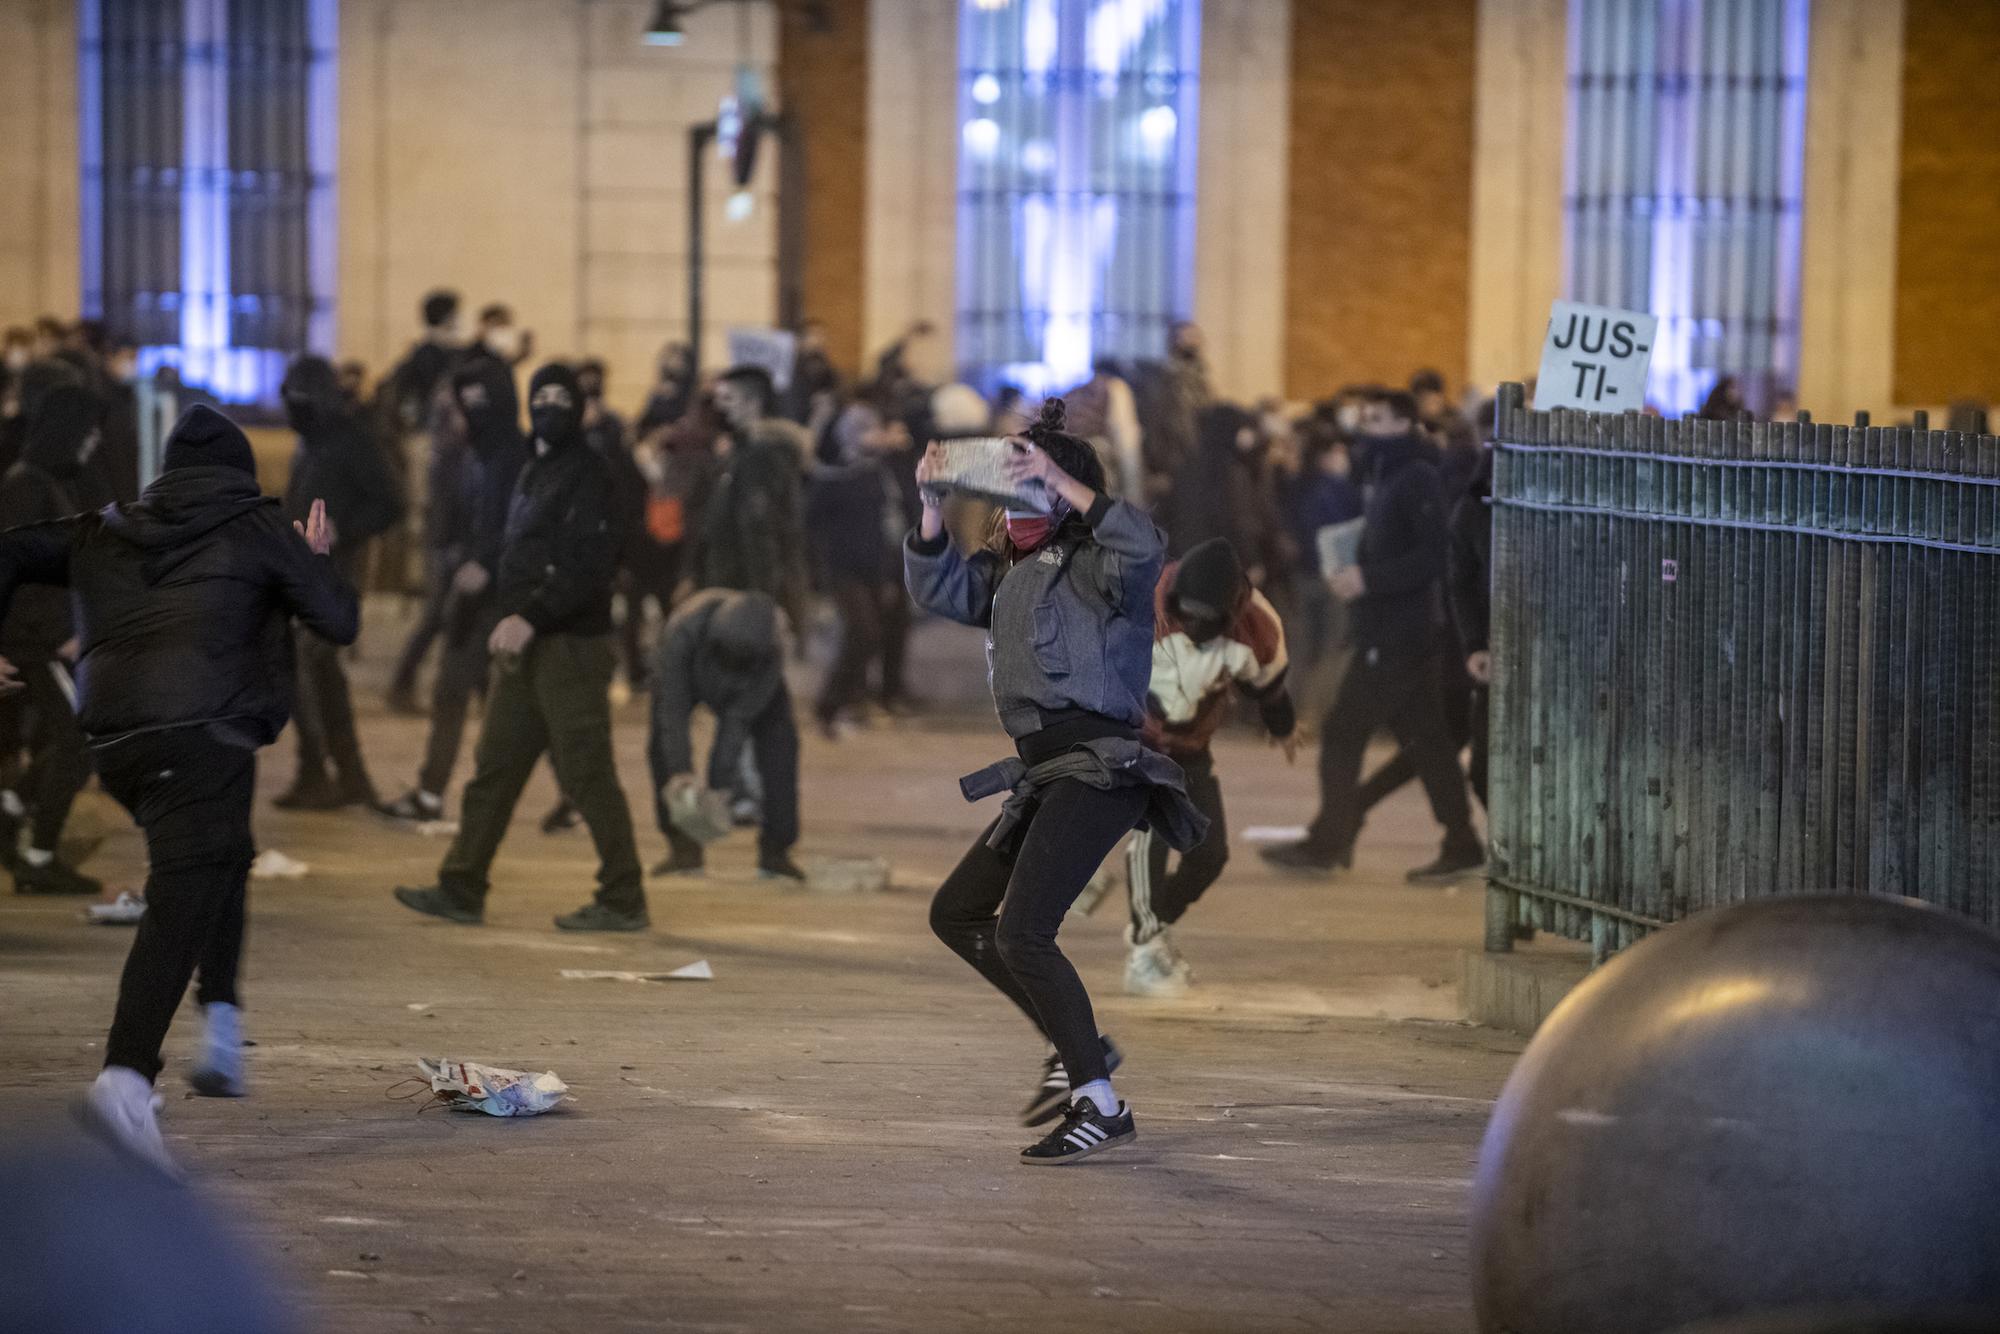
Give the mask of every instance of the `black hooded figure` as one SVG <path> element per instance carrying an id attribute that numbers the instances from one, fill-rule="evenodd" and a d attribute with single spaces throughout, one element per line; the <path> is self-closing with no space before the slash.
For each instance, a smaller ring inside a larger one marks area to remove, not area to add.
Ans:
<path id="1" fill-rule="evenodd" d="M 335 538 L 332 558 L 346 580 L 358 584 L 370 540 L 394 526 L 404 514 L 403 493 L 379 447 L 341 391 L 336 370 L 325 358 L 307 355 L 293 362 L 280 388 L 288 421 L 299 438 L 285 499 L 287 516 L 302 523 L 313 503 L 322 501 Z M 326 811 L 375 802 L 376 796 L 361 753 L 348 681 L 337 647 L 306 628 L 299 633 L 298 775 L 291 789 L 274 801 L 282 809 Z"/>
<path id="2" fill-rule="evenodd" d="M 0 859 L 21 892 L 97 894 L 103 886 L 62 863 L 55 854 L 71 805 L 91 773 L 87 747 L 76 722 L 71 670 L 76 654 L 70 598 L 61 588 L 30 586 L 17 595 L 0 630 L 0 653 L 21 672 L 23 690 L 0 704 L 8 716 L 5 745 L 10 763 L 24 733 L 30 758 L 25 774 L 0 796 Z M 61 384 L 43 396 L 28 424 L 22 456 L 0 479 L 0 530 L 71 517 L 105 499 L 87 467 L 101 439 L 103 403 L 80 385 Z M 19 825 L 31 811 L 30 838 L 25 851 L 18 844 Z"/>
<path id="3" fill-rule="evenodd" d="M 495 626 L 487 642 L 496 662 L 472 777 L 463 794 L 460 830 L 432 888 L 397 888 L 396 898 L 415 911 L 461 923 L 481 922 L 490 869 L 532 770 L 545 753 L 551 757 L 560 787 L 588 825 L 601 861 L 596 900 L 556 921 L 562 929 L 637 931 L 649 925 L 634 831 L 613 755 L 608 691 L 615 665 L 611 608 L 616 569 L 616 527 L 609 466 L 583 437 L 584 397 L 576 375 L 567 366 L 555 362 L 538 370 L 530 384 L 531 455 L 512 492 L 493 584 Z"/>
<path id="4" fill-rule="evenodd" d="M 757 592 L 711 589 L 690 596 L 667 622 L 652 664 L 653 696 L 648 751 L 659 827 L 670 845 L 671 856 L 655 874 L 699 874 L 705 862 L 701 844 L 673 824 L 668 807 L 668 790 L 696 781 L 689 721 L 696 706 L 707 707 L 717 721 L 709 766 L 708 786 L 726 791 L 735 780 L 738 758 L 747 744 L 752 750 L 763 785 L 758 868 L 766 878 L 803 878 L 788 854 L 799 833 L 799 739 L 783 674 L 778 604 L 770 596 Z"/>
<path id="5" fill-rule="evenodd" d="M 394 820 L 419 823 L 443 818 L 443 797 L 455 767 L 471 697 L 484 692 L 489 670 L 488 641 L 498 621 L 496 584 L 509 507 L 528 452 L 512 370 L 494 357 L 469 357 L 452 376 L 451 392 L 467 424 L 465 453 L 446 486 L 430 495 L 425 536 L 442 582 L 440 621 L 444 646 L 432 692 L 429 736 L 416 787 L 395 802 L 378 805 L 378 812 Z"/>
<path id="6" fill-rule="evenodd" d="M 225 416 L 201 405 L 188 410 L 167 439 L 164 471 L 136 503 L 0 533 L 0 617 L 24 584 L 69 587 L 77 639 L 76 716 L 106 791 L 127 808 L 145 834 L 148 859 L 147 906 L 123 972 L 104 1068 L 86 1104 L 95 1125 L 135 1152 L 166 1162 L 152 1103 L 162 1041 L 198 964 L 207 1038 L 193 1075 L 198 1092 L 228 1095 L 242 1092 L 236 985 L 248 873 L 255 853 L 250 826 L 257 749 L 272 742 L 288 721 L 295 685 L 290 624 L 294 618 L 331 644 L 351 644 L 358 631 L 357 595 L 330 558 L 331 538 L 317 509 L 301 527 L 286 523 L 279 502 L 261 495 L 249 442 Z"/>

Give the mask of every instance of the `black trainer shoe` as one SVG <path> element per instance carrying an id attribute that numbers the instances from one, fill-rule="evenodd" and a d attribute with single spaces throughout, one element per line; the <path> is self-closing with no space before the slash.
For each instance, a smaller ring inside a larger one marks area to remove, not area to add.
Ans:
<path id="1" fill-rule="evenodd" d="M 425 794 L 416 789 L 393 802 L 376 802 L 372 808 L 377 814 L 390 821 L 403 824 L 422 824 L 436 822 L 443 818 L 444 808 L 442 800 L 433 799 L 427 800 Z"/>
<path id="2" fill-rule="evenodd" d="M 103 883 L 73 869 L 58 858 L 37 867 L 23 858 L 17 862 L 12 871 L 17 893 L 44 895 L 85 895 L 102 896 Z"/>
<path id="3" fill-rule="evenodd" d="M 1448 844 L 1433 863 L 1408 871 L 1406 881 L 1412 884 L 1428 884 L 1449 882 L 1463 875 L 1483 868 L 1487 862 L 1483 850 L 1471 845 L 1454 847 Z"/>
<path id="4" fill-rule="evenodd" d="M 565 799 L 560 801 L 544 818 L 541 824 L 541 830 L 546 835 L 553 835 L 579 828 L 584 822 L 581 813 Z"/>
<path id="5" fill-rule="evenodd" d="M 440 887 L 415 888 L 399 887 L 394 890 L 396 900 L 416 912 L 461 924 L 483 924 L 483 908 L 475 906 L 467 906 Z"/>
<path id="6" fill-rule="evenodd" d="M 669 877 L 673 876 L 696 877 L 705 875 L 705 859 L 701 856 L 683 857 L 677 854 L 673 854 L 652 868 L 651 874 L 656 877 Z"/>
<path id="7" fill-rule="evenodd" d="M 1052 1053 L 1045 1059 L 1042 1078 L 1029 1102 L 1022 1112 L 1021 1121 L 1024 1126 L 1033 1127 L 1046 1123 L 1060 1114 L 1070 1101 L 1071 1080 L 1058 1055 Z M 1108 1073 L 1115 1072 L 1122 1063 L 1122 1053 L 1108 1037 L 1100 1035 Z"/>
<path id="8" fill-rule="evenodd" d="M 650 925 L 649 915 L 642 909 L 636 912 L 621 912 L 593 901 L 572 913 L 555 917 L 554 923 L 560 930 L 584 932 L 636 932 L 646 930 Z"/>
<path id="9" fill-rule="evenodd" d="M 806 874 L 787 854 L 760 858 L 757 870 L 758 878 L 769 880 L 788 880 L 802 883 L 807 879 Z"/>
<path id="10" fill-rule="evenodd" d="M 1030 1165 L 1068 1165 L 1107 1149 L 1136 1140 L 1136 1128 L 1129 1104 L 1122 1102 L 1114 1114 L 1105 1116 L 1089 1098 L 1078 1098 L 1069 1108 L 1062 1122 L 1041 1141 L 1021 1152 L 1021 1162 Z"/>
<path id="11" fill-rule="evenodd" d="M 1351 854 L 1344 854 L 1337 850 L 1329 851 L 1306 840 L 1297 842 L 1268 846 L 1260 850 L 1260 854 L 1267 863 L 1286 871 L 1328 873 L 1351 862 Z"/>

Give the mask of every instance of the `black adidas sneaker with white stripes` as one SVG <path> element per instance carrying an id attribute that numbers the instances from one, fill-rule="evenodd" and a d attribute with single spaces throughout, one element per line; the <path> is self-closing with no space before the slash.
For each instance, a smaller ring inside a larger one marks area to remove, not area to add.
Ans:
<path id="1" fill-rule="evenodd" d="M 1115 1114 L 1107 1116 L 1099 1111 L 1091 1099 L 1083 1097 L 1072 1103 L 1062 1123 L 1041 1141 L 1021 1152 L 1021 1160 L 1028 1165 L 1067 1165 L 1107 1149 L 1136 1140 L 1136 1128 L 1129 1104 L 1121 1102 Z"/>
<path id="2" fill-rule="evenodd" d="M 1023 1126 L 1033 1127 L 1046 1123 L 1061 1114 L 1070 1102 L 1071 1080 L 1060 1058 L 1052 1052 L 1044 1062 L 1042 1077 L 1021 1116 Z M 1122 1053 L 1108 1037 L 1100 1036 L 1105 1058 L 1107 1075 L 1116 1071 L 1122 1063 Z"/>

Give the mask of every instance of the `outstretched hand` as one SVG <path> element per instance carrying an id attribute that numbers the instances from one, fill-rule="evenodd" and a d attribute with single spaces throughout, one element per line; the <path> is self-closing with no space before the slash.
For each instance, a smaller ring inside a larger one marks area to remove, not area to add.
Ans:
<path id="1" fill-rule="evenodd" d="M 333 524 L 327 515 L 324 500 L 314 500 L 310 510 L 308 520 L 303 523 L 295 521 L 294 528 L 316 555 L 329 555 L 337 538 Z"/>

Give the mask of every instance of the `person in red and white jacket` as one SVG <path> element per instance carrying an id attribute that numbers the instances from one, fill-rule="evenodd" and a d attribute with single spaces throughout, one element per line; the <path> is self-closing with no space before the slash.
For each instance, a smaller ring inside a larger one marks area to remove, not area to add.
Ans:
<path id="1" fill-rule="evenodd" d="M 1210 821 L 1206 839 L 1183 854 L 1170 875 L 1168 845 L 1147 830 L 1136 832 L 1127 849 L 1131 921 L 1125 990 L 1140 997 L 1183 994 L 1193 978 L 1172 940 L 1169 929 L 1220 876 L 1229 857 L 1228 836 L 1211 743 L 1238 693 L 1256 702 L 1263 724 L 1292 760 L 1296 756 L 1295 711 L 1286 688 L 1288 658 L 1282 622 L 1270 603 L 1249 582 L 1237 553 L 1225 538 L 1202 543 L 1164 569 L 1156 591 L 1155 638 L 1143 738 L 1182 766 L 1189 796 Z"/>

